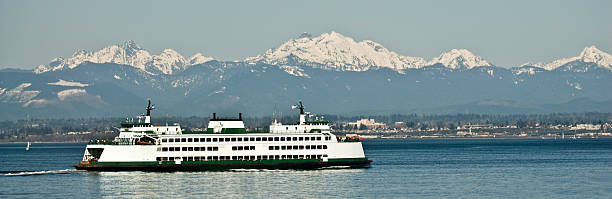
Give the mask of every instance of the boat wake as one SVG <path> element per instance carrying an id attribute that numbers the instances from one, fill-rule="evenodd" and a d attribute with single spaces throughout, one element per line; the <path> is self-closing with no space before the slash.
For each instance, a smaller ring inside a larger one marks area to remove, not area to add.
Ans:
<path id="1" fill-rule="evenodd" d="M 23 176 L 36 175 L 55 174 L 66 174 L 78 172 L 82 172 L 75 169 L 64 169 L 62 170 L 56 170 L 36 171 L 4 171 L 0 172 L 0 176 Z"/>

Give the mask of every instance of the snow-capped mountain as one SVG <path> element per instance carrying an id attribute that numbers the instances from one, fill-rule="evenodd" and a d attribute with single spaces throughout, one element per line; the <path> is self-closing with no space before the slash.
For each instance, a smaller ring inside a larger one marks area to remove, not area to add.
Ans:
<path id="1" fill-rule="evenodd" d="M 188 60 L 177 52 L 171 49 L 165 49 L 160 55 L 152 55 L 133 41 L 127 41 L 120 45 L 111 45 L 95 52 L 83 50 L 76 51 L 70 58 L 65 59 L 61 57 L 55 58 L 47 65 L 40 65 L 33 71 L 38 74 L 46 72 L 67 69 L 72 69 L 85 62 L 100 63 L 110 63 L 128 65 L 153 74 L 171 74 L 176 70 L 183 70 L 189 66 L 204 63 L 213 59 L 209 57 L 205 57 L 200 53 L 193 56 Z"/>
<path id="2" fill-rule="evenodd" d="M 428 62 L 426 65 L 430 65 L 441 64 L 446 67 L 453 69 L 458 69 L 463 68 L 470 69 L 479 66 L 492 66 L 490 63 L 480 57 L 475 55 L 471 52 L 465 49 L 453 49 L 444 53 Z"/>
<path id="3" fill-rule="evenodd" d="M 568 58 L 559 59 L 549 63 L 534 63 L 536 64 L 529 63 L 523 64 L 523 66 L 527 65 L 531 65 L 542 68 L 548 70 L 553 70 L 558 68 L 570 62 L 579 61 L 587 63 L 593 63 L 599 66 L 607 69 L 612 70 L 612 55 L 609 54 L 598 49 L 594 46 L 587 46 L 582 51 L 579 56 Z"/>
<path id="4" fill-rule="evenodd" d="M 259 62 L 274 65 L 283 65 L 300 64 L 309 65 L 318 68 L 340 71 L 365 71 L 375 67 L 382 67 L 400 71 L 399 70 L 410 68 L 422 68 L 426 62 L 423 58 L 415 57 L 402 56 L 385 48 L 381 44 L 368 40 L 357 42 L 350 38 L 335 32 L 325 33 L 317 37 L 312 37 L 308 34 L 303 34 L 298 38 L 286 42 L 276 49 L 270 49 L 262 55 L 246 58 L 244 62 L 255 63 Z"/>

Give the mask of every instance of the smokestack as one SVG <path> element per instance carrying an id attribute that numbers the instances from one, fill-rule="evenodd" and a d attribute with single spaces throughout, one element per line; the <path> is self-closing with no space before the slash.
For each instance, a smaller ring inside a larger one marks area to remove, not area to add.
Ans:
<path id="1" fill-rule="evenodd" d="M 213 113 L 213 120 L 216 119 L 216 113 Z"/>

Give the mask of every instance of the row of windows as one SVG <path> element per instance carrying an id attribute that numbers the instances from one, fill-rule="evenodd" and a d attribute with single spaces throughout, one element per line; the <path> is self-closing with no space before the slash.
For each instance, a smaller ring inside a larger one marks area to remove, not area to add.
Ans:
<path id="1" fill-rule="evenodd" d="M 215 146 L 213 147 L 160 147 L 159 146 L 158 151 L 166 152 L 169 151 L 218 151 L 219 149 L 220 148 Z"/>
<path id="2" fill-rule="evenodd" d="M 200 161 L 223 160 L 268 160 L 291 159 L 320 159 L 323 157 L 327 157 L 327 155 L 322 155 L 269 155 L 247 156 L 196 156 L 174 157 L 157 157 L 157 161 L 174 161 L 180 159 L 183 161 Z"/>
<path id="3" fill-rule="evenodd" d="M 320 141 L 323 139 L 318 136 L 312 136 L 310 137 L 241 137 L 209 138 L 163 138 L 162 143 L 186 142 L 233 142 L 264 141 Z M 327 136 L 326 135 L 325 140 L 331 140 L 331 137 Z"/>
<path id="4" fill-rule="evenodd" d="M 269 150 L 302 150 L 307 149 L 305 150 L 323 149 L 327 149 L 327 145 L 294 145 L 292 146 L 269 146 Z"/>
<path id="5" fill-rule="evenodd" d="M 234 151 L 239 150 L 255 150 L 255 146 L 232 146 L 232 150 Z"/>

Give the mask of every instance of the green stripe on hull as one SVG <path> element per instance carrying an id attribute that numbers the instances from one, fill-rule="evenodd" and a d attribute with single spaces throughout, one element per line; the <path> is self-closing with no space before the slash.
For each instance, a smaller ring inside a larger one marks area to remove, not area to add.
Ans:
<path id="1" fill-rule="evenodd" d="M 314 169 L 329 166 L 346 166 L 363 168 L 364 167 L 369 167 L 370 160 L 366 158 L 343 158 L 341 159 L 330 159 L 326 162 L 324 162 L 320 159 L 295 159 L 273 160 L 257 160 L 253 161 L 249 160 L 230 160 L 196 161 L 182 161 L 181 164 L 177 164 L 173 161 L 162 161 L 161 163 L 156 161 L 140 162 L 101 162 L 81 163 L 73 166 L 76 168 L 83 170 L 114 171 L 134 170 L 149 171 L 194 171 L 217 170 L 240 169 Z"/>

